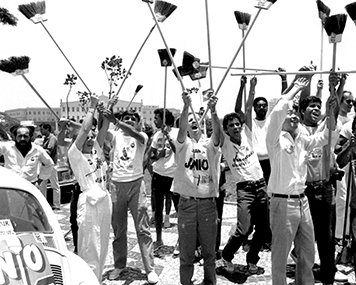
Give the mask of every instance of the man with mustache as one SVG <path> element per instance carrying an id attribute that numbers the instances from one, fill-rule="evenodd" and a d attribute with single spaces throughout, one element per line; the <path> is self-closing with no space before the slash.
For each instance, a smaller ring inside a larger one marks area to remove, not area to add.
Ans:
<path id="1" fill-rule="evenodd" d="M 48 179 L 51 175 L 54 165 L 53 161 L 46 151 L 41 147 L 31 142 L 34 130 L 32 128 L 20 125 L 14 128 L 12 131 L 15 141 L 8 141 L 0 142 L 0 152 L 4 157 L 5 163 L 5 167 L 13 171 L 33 184 L 39 186 L 43 180 Z M 41 165 L 39 173 L 38 170 L 40 165 Z"/>
<path id="2" fill-rule="evenodd" d="M 313 268 L 315 255 L 314 242 L 314 229 L 308 201 L 304 193 L 307 174 L 307 165 L 305 157 L 307 153 L 316 147 L 326 145 L 328 141 L 328 128 L 335 129 L 335 115 L 327 119 L 327 126 L 323 131 L 311 136 L 303 134 L 299 127 L 299 121 L 296 108 L 292 105 L 294 96 L 308 85 L 308 80 L 302 77 L 295 79 L 289 92 L 281 97 L 271 114 L 271 121 L 267 133 L 267 147 L 271 163 L 271 174 L 268 187 L 268 193 L 271 198 L 270 203 L 270 222 L 272 233 L 272 284 L 286 285 L 286 267 L 288 255 L 294 241 L 297 256 L 295 284 L 314 284 Z M 336 98 L 333 93 L 328 102 L 331 108 L 336 106 Z M 333 86 L 330 87 L 334 91 Z"/>

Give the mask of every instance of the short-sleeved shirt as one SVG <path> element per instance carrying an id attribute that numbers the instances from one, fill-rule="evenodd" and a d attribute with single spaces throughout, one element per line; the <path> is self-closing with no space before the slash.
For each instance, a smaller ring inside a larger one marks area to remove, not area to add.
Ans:
<path id="1" fill-rule="evenodd" d="M 270 119 L 269 115 L 265 120 L 257 120 L 255 117 L 252 121 L 252 138 L 254 149 L 257 155 L 259 160 L 264 160 L 268 159 L 268 155 L 266 143 L 266 138 L 267 130 Z"/>
<path id="2" fill-rule="evenodd" d="M 118 131 L 110 131 L 113 135 L 112 143 L 113 147 L 113 168 L 112 181 L 117 182 L 128 182 L 136 180 L 143 177 L 143 164 L 144 154 L 146 146 L 148 140 L 148 136 L 144 132 L 140 132 L 144 137 L 144 143 L 140 142 L 134 138 L 125 134 L 120 128 Z"/>
<path id="3" fill-rule="evenodd" d="M 220 161 L 221 153 L 218 146 L 214 146 L 212 139 L 203 137 L 197 142 L 193 139 L 187 138 L 182 144 L 175 140 L 176 152 L 176 162 L 177 168 L 175 172 L 173 183 L 173 191 L 182 195 L 190 196 L 199 198 L 218 197 L 219 193 Z"/>
<path id="4" fill-rule="evenodd" d="M 160 129 L 154 135 L 152 140 L 151 147 L 159 150 L 165 148 L 166 153 L 165 157 L 161 158 L 156 161 L 152 163 L 153 168 L 153 172 L 154 172 L 160 175 L 174 178 L 174 173 L 176 169 L 175 159 L 175 155 L 171 148 L 170 144 L 169 144 L 168 140 L 165 140 L 165 144 L 163 147 L 164 136 Z M 174 141 L 176 140 L 178 133 L 178 129 L 176 128 L 171 128 L 171 129 L 169 133 L 170 138 Z"/>

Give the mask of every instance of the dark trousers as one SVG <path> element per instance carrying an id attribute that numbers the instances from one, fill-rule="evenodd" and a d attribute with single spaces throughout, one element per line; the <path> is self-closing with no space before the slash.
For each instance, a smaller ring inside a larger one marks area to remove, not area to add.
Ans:
<path id="1" fill-rule="evenodd" d="M 219 193 L 219 197 L 217 198 L 216 199 L 216 205 L 218 218 L 217 227 L 217 233 L 215 249 L 216 253 L 218 251 L 221 243 L 221 234 L 222 220 L 223 212 L 224 200 L 226 195 L 226 191 L 224 190 Z"/>
<path id="2" fill-rule="evenodd" d="M 305 192 L 309 202 L 310 210 L 314 226 L 314 232 L 320 259 L 320 271 L 321 281 L 325 283 L 333 283 L 336 270 L 335 263 L 335 232 L 336 214 L 335 203 L 333 198 L 334 194 L 334 189 L 331 183 L 323 183 L 315 186 L 307 185 Z"/>
<path id="3" fill-rule="evenodd" d="M 351 246 L 353 261 L 354 270 L 356 273 L 356 209 L 352 208 L 351 207 L 350 220 L 350 225 L 351 229 L 350 231 L 352 240 L 351 242 Z"/>
<path id="4" fill-rule="evenodd" d="M 157 240 L 162 240 L 162 229 L 163 215 L 164 199 L 166 196 L 166 200 L 172 200 L 171 195 L 172 197 L 172 192 L 170 191 L 173 180 L 173 178 L 165 176 L 160 175 L 154 172 L 152 175 L 152 182 L 151 187 L 155 196 L 155 224 L 156 230 Z"/>
<path id="5" fill-rule="evenodd" d="M 266 160 L 259 160 L 263 173 L 263 175 L 267 185 L 268 185 L 268 183 L 271 171 L 270 160 L 268 159 L 264 159 Z"/>
<path id="6" fill-rule="evenodd" d="M 78 230 L 77 217 L 77 205 L 80 193 L 81 193 L 80 187 L 78 183 L 76 183 L 72 192 L 70 207 L 70 220 L 72 235 L 73 238 L 74 252 L 77 253 Z"/>
<path id="7" fill-rule="evenodd" d="M 235 233 L 230 237 L 222 252 L 222 256 L 225 260 L 230 261 L 234 258 L 234 255 L 240 247 L 243 242 L 247 240 L 248 236 L 252 233 L 254 226 L 255 230 L 252 240 L 249 252 L 247 253 L 246 258 L 247 263 L 257 264 L 259 258 L 258 254 L 266 240 L 266 236 L 270 235 L 271 230 L 269 226 L 268 197 L 266 191 L 266 184 L 263 178 L 259 181 L 241 182 L 236 185 L 237 195 L 237 225 Z"/>

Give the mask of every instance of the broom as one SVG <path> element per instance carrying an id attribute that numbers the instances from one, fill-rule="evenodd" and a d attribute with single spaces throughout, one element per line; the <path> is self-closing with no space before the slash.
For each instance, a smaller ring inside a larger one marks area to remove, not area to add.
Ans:
<path id="1" fill-rule="evenodd" d="M 209 66 L 210 84 L 210 89 L 213 90 L 213 86 L 212 71 L 212 63 L 211 52 L 210 35 L 209 21 L 208 6 L 208 0 L 205 0 L 206 14 L 207 32 L 208 51 L 208 56 L 209 60 L 208 64 Z M 197 74 L 199 74 L 198 72 Z"/>
<path id="2" fill-rule="evenodd" d="M 192 74 L 197 71 L 200 66 L 200 59 L 194 56 L 188 52 L 186 51 L 185 50 L 183 54 L 182 67 L 182 72 L 184 75 L 188 75 Z"/>
<path id="3" fill-rule="evenodd" d="M 332 71 L 335 72 L 336 66 L 336 51 L 337 43 L 341 42 L 342 38 L 342 34 L 345 28 L 347 18 L 347 14 L 335 14 L 337 15 L 330 16 L 325 18 L 324 28 L 329 37 L 329 43 L 333 43 L 333 52 L 332 67 Z M 326 153 L 327 154 L 326 161 L 326 181 L 329 181 L 330 175 L 330 163 L 331 141 L 331 127 L 329 130 L 328 145 L 328 149 Z M 333 115 L 333 110 L 329 110 L 329 117 Z M 335 92 L 333 89 L 331 92 Z"/>
<path id="4" fill-rule="evenodd" d="M 243 45 L 247 38 L 257 19 L 262 9 L 267 10 L 278 0 L 257 0 L 255 7 L 259 9 L 258 10 L 252 22 L 240 44 L 240 45 L 235 54 L 223 77 L 217 88 L 216 93 L 215 91 L 215 95 L 216 97 L 221 87 L 235 60 Z M 203 115 L 202 114 L 201 120 L 203 120 L 208 112 L 209 108 L 207 108 Z"/>
<path id="5" fill-rule="evenodd" d="M 319 13 L 319 17 L 321 21 L 321 44 L 320 63 L 320 70 L 324 69 L 323 68 L 323 42 L 324 28 L 325 18 L 329 16 L 330 14 L 330 8 L 325 5 L 322 1 L 318 0 L 316 2 Z M 320 79 L 322 79 L 322 74 L 320 74 Z"/>
<path id="6" fill-rule="evenodd" d="M 46 6 L 45 1 L 39 1 L 37 2 L 32 2 L 28 4 L 18 5 L 18 9 L 24 16 L 30 20 L 35 24 L 40 23 L 50 37 L 64 57 L 71 67 L 77 76 L 81 81 L 90 94 L 91 92 L 90 90 L 78 73 L 74 67 L 64 53 L 52 36 L 46 27 L 43 22 L 47 20 L 45 18 Z"/>
<path id="7" fill-rule="evenodd" d="M 17 24 L 18 19 L 14 16 L 5 8 L 0 7 L 0 22 L 4 24 L 4 25 L 7 24 L 12 26 L 16 26 Z"/>
<path id="8" fill-rule="evenodd" d="M 143 88 L 143 85 L 137 85 L 136 89 L 135 90 L 134 94 L 131 100 L 127 106 L 126 109 L 128 110 L 135 97 L 139 91 Z"/>
<path id="9" fill-rule="evenodd" d="M 20 74 L 23 78 L 42 101 L 53 114 L 57 119 L 59 122 L 60 118 L 59 117 L 54 111 L 47 103 L 25 76 L 26 75 L 24 74 L 29 72 L 29 64 L 30 58 L 27 56 L 15 57 L 13 56 L 6 60 L 0 60 L 0 69 L 1 71 L 9 73 L 15 76 Z"/>
<path id="10" fill-rule="evenodd" d="M 182 91 L 183 92 L 185 92 L 186 88 L 184 86 L 183 81 L 177 68 L 172 55 L 163 34 L 159 24 L 159 22 L 163 22 L 167 17 L 167 15 L 171 15 L 174 10 L 178 7 L 174 5 L 164 1 L 156 0 L 154 8 L 155 12 L 153 11 L 151 6 L 150 5 L 149 1 L 145 1 L 151 13 L 159 31 L 162 39 L 166 48 L 168 54 L 173 66 L 176 71 L 175 73 L 181 85 Z M 196 122 L 199 122 L 196 117 L 196 115 L 191 104 L 190 103 L 190 108 Z"/>
<path id="11" fill-rule="evenodd" d="M 118 90 L 114 96 L 114 97 L 118 97 L 119 94 L 126 80 L 131 73 L 131 70 L 145 44 L 150 36 L 156 25 L 156 23 L 150 30 L 148 34 L 142 44 L 132 62 L 122 81 L 120 86 Z M 114 106 L 110 104 L 109 106 L 108 104 L 108 109 L 110 109 Z"/>
<path id="12" fill-rule="evenodd" d="M 351 3 L 345 6 L 345 8 L 347 12 L 350 17 L 354 22 L 356 25 L 356 2 L 352 3 Z"/>
<path id="13" fill-rule="evenodd" d="M 237 23 L 238 21 L 238 26 L 242 31 L 242 39 L 244 38 L 245 32 L 248 28 L 249 23 L 251 18 L 251 15 L 247 13 L 238 11 L 234 11 L 234 13 Z M 246 67 L 245 58 L 245 45 L 244 43 L 242 48 L 243 56 L 243 72 L 245 72 L 245 65 Z M 246 106 L 246 86 L 244 86 L 244 102 Z"/>

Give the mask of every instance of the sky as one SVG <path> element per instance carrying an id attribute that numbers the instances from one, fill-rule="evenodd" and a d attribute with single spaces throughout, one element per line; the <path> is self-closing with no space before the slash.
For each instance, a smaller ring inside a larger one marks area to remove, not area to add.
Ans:
<path id="1" fill-rule="evenodd" d="M 123 59 L 123 67 L 128 69 L 154 23 L 148 4 L 140 0 L 103 0 L 99 1 L 87 0 L 46 0 L 46 15 L 48 19 L 44 24 L 50 33 L 91 91 L 97 94 L 108 93 L 109 87 L 105 73 L 101 68 L 101 62 L 114 55 L 119 56 Z M 288 71 L 297 71 L 300 67 L 314 63 L 320 70 L 321 38 L 321 25 L 315 0 L 279 0 L 268 10 L 262 10 L 251 29 L 245 43 L 246 68 L 274 70 L 281 66 Z M 63 84 L 67 75 L 74 72 L 44 29 L 40 24 L 34 24 L 20 13 L 17 8 L 19 4 L 26 4 L 30 2 L 15 0 L 0 0 L 0 7 L 6 8 L 19 19 L 16 27 L 0 24 L 0 59 L 26 55 L 31 58 L 29 72 L 26 77 L 51 107 L 58 107 L 61 99 L 65 101 L 69 88 Z M 205 62 L 209 60 L 205 0 L 171 0 L 170 3 L 177 5 L 177 9 L 160 26 L 166 42 L 170 48 L 176 48 L 174 59 L 176 66 L 182 65 L 183 52 L 187 51 Z M 255 0 L 208 1 L 208 9 L 212 66 L 230 66 L 242 40 L 242 32 L 239 28 L 233 11 L 251 13 L 251 24 L 258 10 L 254 6 Z M 138 102 L 142 100 L 144 105 L 164 105 L 165 68 L 161 67 L 157 49 L 166 48 L 159 32 L 155 27 L 143 48 L 131 70 L 132 75 L 127 79 L 119 95 L 121 100 L 131 100 L 137 85 L 142 83 L 143 87 L 134 100 Z M 0 111 L 17 108 L 45 106 L 21 76 L 14 76 L 0 71 L 0 92 L 1 104 Z M 217 95 L 219 99 L 217 109 L 220 116 L 233 111 L 241 77 L 230 74 L 243 72 L 232 69 L 223 80 L 226 69 L 212 69 L 213 89 L 222 85 Z M 336 55 L 336 66 L 343 71 L 356 70 L 356 26 L 348 15 L 346 26 L 342 36 L 342 42 L 337 44 Z M 182 109 L 183 103 L 181 98 L 182 88 L 172 71 L 173 67 L 167 67 L 167 80 L 166 107 Z M 280 76 L 258 76 L 255 96 L 263 96 L 269 99 L 280 95 L 281 89 Z M 199 94 L 193 94 L 193 107 L 195 111 L 207 104 L 202 101 L 200 93 L 210 87 L 210 74 L 200 81 L 192 81 L 189 77 L 183 77 L 184 88 L 199 87 Z M 333 45 L 328 42 L 327 34 L 324 30 L 323 70 L 330 70 L 332 66 Z M 343 0 L 326 0 L 322 1 L 331 9 L 331 14 L 346 13 L 344 6 L 352 2 Z M 78 100 L 77 91 L 86 91 L 84 85 L 78 80 L 68 97 L 70 101 Z M 350 74 L 344 88 L 356 92 L 355 74 Z M 242 67 L 242 49 L 233 63 L 233 67 Z M 314 75 L 312 83 L 312 93 L 316 91 L 316 84 L 321 75 Z M 324 87 L 327 83 L 327 75 L 323 75 Z M 294 75 L 288 75 L 289 82 L 293 79 Z M 324 97 L 328 95 L 325 87 Z"/>

